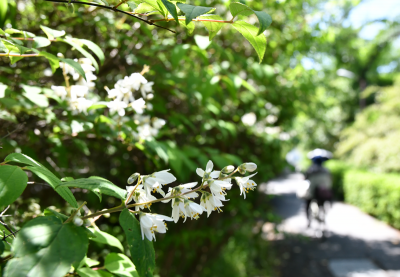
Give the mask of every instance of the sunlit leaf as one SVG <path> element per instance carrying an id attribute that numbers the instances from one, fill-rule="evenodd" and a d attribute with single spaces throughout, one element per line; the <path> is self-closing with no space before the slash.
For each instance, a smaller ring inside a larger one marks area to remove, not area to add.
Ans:
<path id="1" fill-rule="evenodd" d="M 251 9 L 247 6 L 241 3 L 237 2 L 235 3 L 231 3 L 229 7 L 230 10 L 233 17 L 235 17 L 240 14 L 245 15 L 249 15 L 254 14 L 257 16 L 260 25 L 257 33 L 257 37 L 259 35 L 267 29 L 272 22 L 272 20 L 271 16 L 266 13 L 262 11 L 255 11 Z"/>
<path id="2" fill-rule="evenodd" d="M 96 69 L 97 73 L 99 71 L 99 67 L 97 62 L 92 55 L 88 52 L 82 47 L 82 42 L 78 39 L 76 39 L 69 37 L 64 38 L 66 39 L 58 38 L 57 41 L 61 41 L 67 43 L 73 47 L 77 50 L 84 56 L 90 60 L 93 65 Z"/>
<path id="3" fill-rule="evenodd" d="M 206 27 L 209 32 L 209 40 L 211 41 L 220 30 L 223 27 L 224 23 L 208 21 L 203 21 L 206 20 L 224 20 L 218 15 L 205 15 L 198 18 L 204 20 L 200 22 Z"/>
<path id="4" fill-rule="evenodd" d="M 258 36 L 257 33 L 258 32 L 257 27 L 243 21 L 237 21 L 231 25 L 244 36 L 250 43 L 253 46 L 257 53 L 261 62 L 264 56 L 266 48 L 266 37 L 263 35 Z"/>
<path id="5" fill-rule="evenodd" d="M 103 232 L 97 229 L 91 228 L 89 228 L 91 232 L 95 235 L 95 237 L 90 239 L 96 242 L 109 245 L 115 247 L 119 249 L 120 249 L 123 253 L 124 249 L 120 241 L 115 237 L 105 232 Z"/>
<path id="6" fill-rule="evenodd" d="M 52 29 L 48 27 L 41 25 L 41 29 L 44 31 L 47 36 L 49 40 L 52 40 L 56 38 L 64 36 L 66 34 L 64 30 L 60 31 Z"/>
<path id="7" fill-rule="evenodd" d="M 4 166 L 0 166 L 0 208 L 3 208 L 14 202 L 23 192 L 27 185 L 28 179 L 26 174 L 20 167 L 16 166 L 6 165 L 2 165 Z"/>
<path id="8" fill-rule="evenodd" d="M 41 51 L 39 52 L 39 56 L 43 56 L 44 57 L 48 60 L 51 67 L 53 73 L 55 72 L 58 67 L 59 69 L 59 59 L 55 56 L 47 52 Z"/>
<path id="9" fill-rule="evenodd" d="M 104 265 L 105 269 L 118 276 L 123 277 L 139 277 L 138 273 L 136 270 L 135 266 L 129 258 L 123 254 L 117 253 L 109 253 L 105 259 L 105 263 Z"/>
<path id="10" fill-rule="evenodd" d="M 71 181 L 65 182 L 60 183 L 59 186 L 62 187 L 74 187 L 91 190 L 95 190 L 103 194 L 109 195 L 124 200 L 126 197 L 126 190 L 118 187 L 111 182 L 105 179 L 101 178 L 83 178 L 81 179 L 76 179 Z"/>
<path id="11" fill-rule="evenodd" d="M 51 43 L 47 38 L 43 37 L 35 37 L 34 40 L 33 46 L 34 48 L 38 48 L 45 47 L 51 44 Z"/>
<path id="12" fill-rule="evenodd" d="M 103 52 L 100 47 L 96 44 L 89 40 L 83 39 L 79 39 L 79 41 L 83 43 L 85 45 L 99 58 L 101 66 L 102 65 L 104 64 L 105 57 Z"/>
<path id="13" fill-rule="evenodd" d="M 18 234 L 13 242 L 13 258 L 7 264 L 4 277 L 23 277 L 30 276 L 53 277 L 61 277 L 68 273 L 73 263 L 81 261 L 84 258 L 88 248 L 88 239 L 83 227 L 78 227 L 71 223 L 63 224 L 60 219 L 54 216 L 44 216 L 35 218 L 25 224 Z"/>

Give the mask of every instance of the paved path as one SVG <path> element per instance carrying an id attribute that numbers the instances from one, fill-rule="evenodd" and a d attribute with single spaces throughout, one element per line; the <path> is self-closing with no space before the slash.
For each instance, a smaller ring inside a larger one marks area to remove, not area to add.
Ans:
<path id="1" fill-rule="evenodd" d="M 294 174 L 284 178 L 274 180 L 266 184 L 260 184 L 259 189 L 268 194 L 276 195 L 271 199 L 271 204 L 276 214 L 283 220 L 279 223 L 265 223 L 263 227 L 263 235 L 266 239 L 271 241 L 272 249 L 276 250 L 276 256 L 279 263 L 279 276 L 287 277 L 400 277 L 400 232 L 362 212 L 357 207 L 338 202 L 333 203 L 327 214 L 325 228 L 327 235 L 325 239 L 321 239 L 322 226 L 314 222 L 308 229 L 307 222 L 303 201 L 297 198 L 296 193 L 302 186 L 303 175 Z"/>

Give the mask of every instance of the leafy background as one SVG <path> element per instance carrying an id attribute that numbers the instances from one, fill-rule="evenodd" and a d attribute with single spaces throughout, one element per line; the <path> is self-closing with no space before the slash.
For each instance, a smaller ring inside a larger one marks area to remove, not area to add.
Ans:
<path id="1" fill-rule="evenodd" d="M 294 145 L 306 150 L 319 146 L 334 151 L 339 146 L 337 155 L 367 167 L 374 167 L 379 162 L 379 170 L 395 172 L 399 169 L 390 157 L 376 157 L 376 145 L 396 145 L 396 139 L 377 142 L 376 132 L 369 132 L 371 122 L 387 121 L 384 116 L 392 118 L 397 106 L 387 98 L 397 99 L 398 84 L 385 91 L 379 88 L 393 85 L 399 64 L 387 73 L 379 73 L 378 68 L 398 59 L 400 52 L 391 43 L 398 35 L 398 21 L 383 21 L 386 27 L 374 40 L 368 41 L 357 36 L 360 29 L 342 26 L 351 10 L 359 1 L 339 1 L 310 0 L 306 1 L 245 1 L 254 10 L 265 10 L 274 20 L 265 34 L 267 40 L 265 56 L 261 64 L 251 45 L 230 26 L 225 26 L 209 43 L 207 30 L 198 22 L 194 35 L 189 35 L 184 27 L 172 22 L 162 24 L 178 31 L 176 35 L 113 12 L 74 5 L 73 11 L 69 6 L 39 1 L 8 1 L 6 14 L 0 12 L 0 27 L 8 25 L 44 36 L 39 25 L 66 31 L 71 37 L 88 39 L 98 44 L 105 54 L 105 62 L 99 69 L 95 93 L 103 98 L 107 95 L 104 86 L 112 87 L 116 81 L 135 72 L 140 72 L 145 64 L 152 67 L 145 77 L 154 83 L 155 96 L 151 115 L 165 119 L 167 123 L 155 139 L 141 144 L 117 140 L 118 132 L 106 114 L 99 120 L 89 119 L 97 124 L 73 137 L 70 131 L 72 121 L 86 121 L 85 115 L 74 115 L 50 98 L 51 109 L 38 106 L 23 96 L 22 84 L 44 88 L 64 83 L 60 69 L 51 77 L 42 73 L 50 66 L 44 58 L 23 59 L 10 67 L 8 58 L 0 58 L 0 82 L 7 85 L 6 96 L 0 99 L 0 123 L 3 136 L 13 132 L 2 139 L 1 158 L 14 151 L 26 153 L 44 164 L 60 177 L 102 176 L 124 188 L 126 180 L 133 172 L 149 173 L 170 167 L 181 183 L 196 180 L 195 168 L 203 167 L 210 158 L 217 167 L 251 161 L 258 164 L 257 184 L 263 182 L 281 173 L 285 166 L 284 156 Z M 212 276 L 232 269 L 231 276 L 255 275 L 271 271 L 275 260 L 255 228 L 257 220 L 268 221 L 274 219 L 268 208 L 268 199 L 258 192 L 252 192 L 244 202 L 237 188 L 233 188 L 223 212 L 195 221 L 168 225 L 170 231 L 155 242 L 157 271 L 162 276 Z M 13 208 L 13 225 L 20 226 L 27 220 L 40 214 L 40 208 L 52 206 L 67 210 L 61 198 L 45 186 L 38 184 L 29 186 Z M 76 199 L 87 199 L 89 207 L 96 209 L 116 206 L 115 199 L 105 197 L 100 204 L 96 195 L 75 188 Z M 117 215 L 97 221 L 101 229 L 124 239 Z M 195 5 L 216 7 L 215 13 L 227 20 L 229 1 L 190 1 Z M 54 55 L 61 51 L 68 59 L 82 56 L 68 45 L 56 42 L 46 48 Z M 99 244 L 90 246 L 90 256 L 104 258 L 110 250 Z M 244 125 L 240 118 L 251 111 L 258 119 L 254 126 Z M 362 157 L 348 145 L 353 141 L 359 142 L 362 132 Z M 170 207 L 154 206 L 154 212 L 169 214 Z M 342 68 L 352 73 L 350 78 L 337 73 Z M 340 12 L 330 13 L 325 10 L 328 4 Z M 388 130 L 394 130 L 397 123 L 394 118 Z M 277 118 L 269 122 L 264 119 L 271 115 Z M 312 60 L 311 66 L 306 65 L 305 60 Z M 248 20 L 256 23 L 255 15 Z"/>

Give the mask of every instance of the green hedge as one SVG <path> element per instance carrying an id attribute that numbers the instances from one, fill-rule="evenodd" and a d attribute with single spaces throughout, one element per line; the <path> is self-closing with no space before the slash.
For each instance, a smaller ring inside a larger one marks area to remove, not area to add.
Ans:
<path id="1" fill-rule="evenodd" d="M 358 170 L 348 170 L 344 176 L 344 189 L 345 201 L 358 207 L 364 211 L 393 226 L 396 228 L 400 228 L 400 175 L 396 174 L 381 174 Z"/>
<path id="2" fill-rule="evenodd" d="M 349 165 L 341 161 L 335 160 L 330 160 L 325 163 L 325 166 L 330 170 L 332 177 L 332 182 L 334 195 L 337 200 L 344 200 L 344 194 L 343 183 L 345 172 L 350 169 Z"/>

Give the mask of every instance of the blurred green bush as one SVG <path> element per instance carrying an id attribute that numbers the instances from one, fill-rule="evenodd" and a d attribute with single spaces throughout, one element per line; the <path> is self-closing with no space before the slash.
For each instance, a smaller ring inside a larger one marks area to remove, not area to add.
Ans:
<path id="1" fill-rule="evenodd" d="M 350 169 L 349 165 L 342 161 L 338 160 L 328 160 L 324 165 L 328 168 L 331 173 L 332 179 L 332 188 L 334 193 L 335 199 L 342 201 L 345 199 L 344 194 L 344 176 L 346 172 L 346 171 Z"/>
<path id="2" fill-rule="evenodd" d="M 344 175 L 344 193 L 346 202 L 355 205 L 365 212 L 370 214 L 387 223 L 397 228 L 400 228 L 400 175 L 396 174 L 390 174 L 374 173 L 361 170 L 349 170 Z"/>

